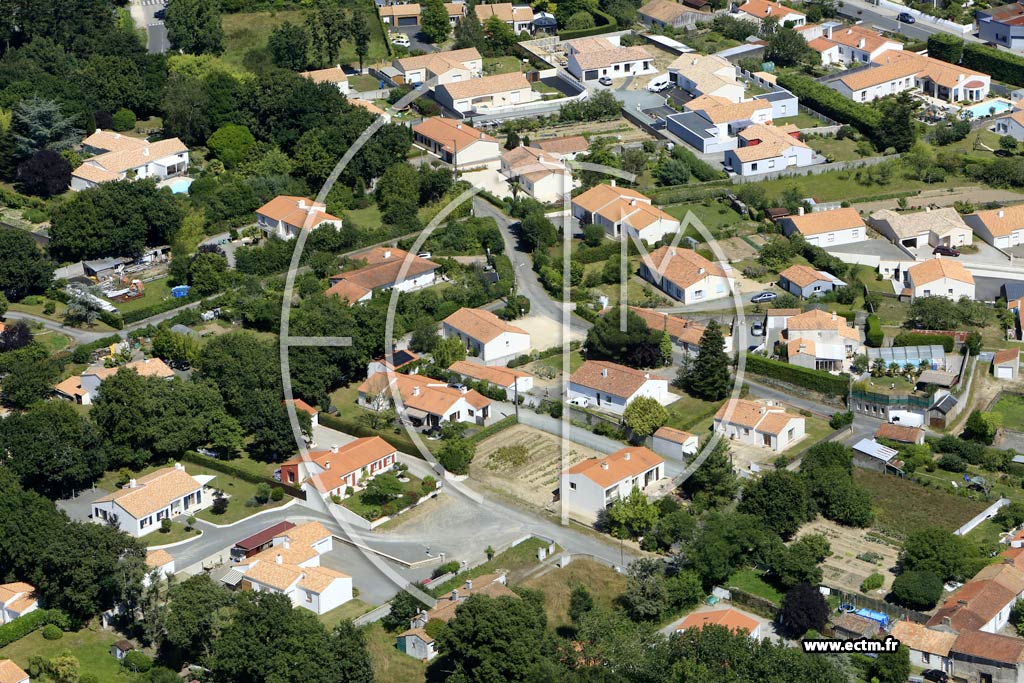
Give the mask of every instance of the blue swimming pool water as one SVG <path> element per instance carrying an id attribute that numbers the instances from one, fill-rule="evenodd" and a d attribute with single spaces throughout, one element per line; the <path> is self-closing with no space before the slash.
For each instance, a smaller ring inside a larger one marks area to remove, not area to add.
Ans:
<path id="1" fill-rule="evenodd" d="M 168 184 L 173 193 L 187 193 L 193 181 L 191 178 L 179 178 Z"/>
<path id="2" fill-rule="evenodd" d="M 994 114 L 998 115 L 1012 109 L 1012 104 L 1007 101 L 998 99 L 978 103 L 968 107 L 964 107 L 961 111 L 970 111 L 975 119 L 986 117 L 992 115 L 992 109 L 994 109 Z"/>

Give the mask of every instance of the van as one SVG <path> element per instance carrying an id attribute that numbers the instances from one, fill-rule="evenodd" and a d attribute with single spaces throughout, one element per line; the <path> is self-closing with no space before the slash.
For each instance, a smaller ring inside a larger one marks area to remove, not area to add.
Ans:
<path id="1" fill-rule="evenodd" d="M 667 74 L 657 76 L 648 84 L 647 89 L 651 92 L 660 92 L 672 86 L 671 77 Z"/>

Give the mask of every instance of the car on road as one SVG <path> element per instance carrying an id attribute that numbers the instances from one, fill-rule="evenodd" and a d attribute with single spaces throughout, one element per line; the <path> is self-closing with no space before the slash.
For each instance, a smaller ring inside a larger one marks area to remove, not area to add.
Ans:
<path id="1" fill-rule="evenodd" d="M 929 669 L 922 672 L 922 677 L 925 681 L 929 681 L 933 683 L 947 683 L 949 679 L 948 675 L 946 672 L 936 669 Z"/>
<path id="2" fill-rule="evenodd" d="M 157 10 L 154 14 L 154 18 L 158 20 L 163 20 L 166 16 L 166 7 Z"/>
<path id="3" fill-rule="evenodd" d="M 948 246 L 942 245 L 934 247 L 933 254 L 938 255 L 952 257 L 958 257 L 962 254 L 960 251 L 954 248 Z"/>
<path id="4" fill-rule="evenodd" d="M 612 86 L 612 78 L 605 76 L 598 79 L 599 84 L 608 87 Z"/>
<path id="5" fill-rule="evenodd" d="M 916 23 L 915 17 L 911 14 L 907 12 L 900 12 L 897 18 L 899 22 L 908 24 L 912 24 Z"/>
<path id="6" fill-rule="evenodd" d="M 764 291 L 759 293 L 758 293 L 751 297 L 750 301 L 755 304 L 759 303 L 763 303 L 775 300 L 779 297 L 776 293 L 768 291 Z"/>
<path id="7" fill-rule="evenodd" d="M 752 336 L 760 337 L 764 335 L 764 323 L 761 321 L 757 321 L 752 324 L 751 328 L 751 332 Z"/>

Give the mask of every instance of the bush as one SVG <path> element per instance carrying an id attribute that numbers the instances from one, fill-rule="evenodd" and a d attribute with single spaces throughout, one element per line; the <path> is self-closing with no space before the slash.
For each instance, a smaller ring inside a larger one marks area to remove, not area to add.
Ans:
<path id="1" fill-rule="evenodd" d="M 270 497 L 271 501 L 278 502 L 283 500 L 285 494 L 282 488 L 274 487 L 271 492 Z"/>
<path id="2" fill-rule="evenodd" d="M 172 529 L 172 523 L 170 519 L 166 518 L 161 521 L 160 528 L 161 533 L 169 533 Z"/>
<path id="3" fill-rule="evenodd" d="M 63 629 L 70 627 L 70 622 L 67 616 L 58 610 L 38 609 L 0 627 L 0 647 L 4 647 L 24 637 L 48 624 L 53 624 Z"/>
<path id="4" fill-rule="evenodd" d="M 440 565 L 433 570 L 432 574 L 432 578 L 436 578 L 439 576 L 450 573 L 454 574 L 458 572 L 461 566 L 460 562 L 456 560 L 451 560 Z"/>
<path id="5" fill-rule="evenodd" d="M 116 131 L 125 131 L 132 130 L 136 124 L 136 115 L 129 109 L 122 108 L 112 115 L 112 128 Z"/>
<path id="6" fill-rule="evenodd" d="M 227 511 L 229 503 L 229 499 L 222 495 L 219 497 L 215 497 L 211 509 L 213 513 L 219 515 L 223 514 Z"/>
<path id="7" fill-rule="evenodd" d="M 895 338 L 893 342 L 893 347 L 942 345 L 946 353 L 950 353 L 954 350 L 955 341 L 953 337 L 949 335 L 939 335 L 925 334 L 917 332 L 904 331 L 899 333 Z"/>
<path id="8" fill-rule="evenodd" d="M 967 43 L 963 45 L 962 65 L 991 75 L 993 81 L 1000 81 L 1018 86 L 1024 86 L 1024 58 L 1017 54 L 1000 50 L 980 44 Z"/>
<path id="9" fill-rule="evenodd" d="M 152 667 L 152 659 L 140 651 L 134 650 L 125 654 L 121 661 L 121 666 L 127 670 L 142 673 L 148 672 Z"/>
<path id="10" fill-rule="evenodd" d="M 799 367 L 783 362 L 748 353 L 746 361 L 746 371 L 751 373 L 768 377 L 829 396 L 845 397 L 848 393 L 849 386 L 848 382 L 849 378 L 847 374 L 833 375 L 827 372 Z"/>
<path id="11" fill-rule="evenodd" d="M 876 315 L 872 314 L 868 316 L 866 324 L 866 332 L 865 345 L 874 348 L 880 348 L 884 342 L 884 332 L 882 331 L 880 321 Z"/>
<path id="12" fill-rule="evenodd" d="M 47 624 L 42 630 L 42 635 L 44 639 L 52 641 L 58 640 L 63 637 L 63 632 L 59 627 L 54 624 Z"/>
<path id="13" fill-rule="evenodd" d="M 860 587 L 861 591 L 866 593 L 876 589 L 881 588 L 884 583 L 884 578 L 882 574 L 876 572 L 865 578 Z"/>
<path id="14" fill-rule="evenodd" d="M 943 592 L 943 583 L 939 576 L 929 571 L 908 571 L 899 575 L 894 581 L 892 587 L 892 599 L 898 604 L 917 610 L 928 610 L 935 606 Z"/>
<path id="15" fill-rule="evenodd" d="M 801 103 L 839 122 L 851 125 L 868 138 L 875 139 L 881 122 L 881 117 L 877 110 L 865 105 L 855 103 L 834 90 L 818 82 L 809 76 L 797 73 L 779 73 L 778 84 L 798 97 Z"/>
<path id="16" fill-rule="evenodd" d="M 852 411 L 846 411 L 844 412 L 838 412 L 832 415 L 829 422 L 831 428 L 835 430 L 848 426 L 854 421 L 854 415 Z"/>
<path id="17" fill-rule="evenodd" d="M 967 466 L 964 460 L 960 456 L 950 453 L 942 455 L 938 461 L 938 466 L 943 469 L 951 472 L 962 473 L 966 471 Z"/>

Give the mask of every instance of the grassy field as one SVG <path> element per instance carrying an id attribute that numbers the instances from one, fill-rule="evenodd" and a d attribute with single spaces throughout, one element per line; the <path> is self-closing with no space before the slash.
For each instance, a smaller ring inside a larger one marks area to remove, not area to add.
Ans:
<path id="1" fill-rule="evenodd" d="M 71 342 L 70 338 L 62 334 L 48 330 L 42 329 L 37 331 L 33 331 L 33 339 L 51 353 L 59 351 L 67 347 Z"/>
<path id="2" fill-rule="evenodd" d="M 565 568 L 553 570 L 537 577 L 532 577 L 523 582 L 522 586 L 542 591 L 549 625 L 554 628 L 570 624 L 568 613 L 570 594 L 575 586 L 582 585 L 588 589 L 597 604 L 602 604 L 610 607 L 615 599 L 625 591 L 626 583 L 625 576 L 606 566 L 590 560 L 575 560 Z"/>
<path id="3" fill-rule="evenodd" d="M 511 73 L 521 71 L 521 62 L 517 57 L 509 55 L 510 56 L 488 57 L 483 59 L 483 76 Z"/>
<path id="4" fill-rule="evenodd" d="M 833 161 L 844 161 L 860 159 L 861 155 L 857 151 L 857 142 L 850 138 L 838 139 L 834 137 L 814 137 L 806 140 L 807 144 L 817 152 L 827 157 Z"/>
<path id="5" fill-rule="evenodd" d="M 356 92 L 374 91 L 379 89 L 380 81 L 372 76 L 364 74 L 357 74 L 349 77 L 348 82 L 351 91 Z"/>
<path id="6" fill-rule="evenodd" d="M 543 547 L 547 547 L 547 543 L 536 538 L 531 538 L 517 545 L 502 552 L 489 561 L 467 570 L 457 575 L 451 579 L 430 590 L 435 596 L 441 595 L 461 586 L 466 580 L 503 570 L 512 575 L 538 565 L 537 550 Z"/>
<path id="7" fill-rule="evenodd" d="M 110 647 L 122 637 L 110 631 L 101 631 L 95 623 L 77 632 L 65 633 L 59 641 L 48 641 L 43 638 L 41 629 L 5 647 L 0 649 L 0 657 L 11 659 L 24 670 L 29 669 L 29 660 L 34 656 L 51 657 L 65 650 L 69 650 L 78 659 L 81 674 L 93 674 L 99 681 L 119 681 L 125 683 L 132 683 L 149 680 L 148 676 L 132 673 L 122 669 L 115 658 L 110 653 Z"/>
<path id="8" fill-rule="evenodd" d="M 357 598 L 353 599 L 334 609 L 318 616 L 320 620 L 328 629 L 332 629 L 341 622 L 352 620 L 373 609 L 373 606 L 362 601 Z"/>
<path id="9" fill-rule="evenodd" d="M 984 503 L 923 486 L 911 481 L 854 467 L 853 473 L 855 482 L 866 489 L 871 497 L 876 515 L 875 526 L 881 530 L 905 536 L 915 531 L 932 527 L 939 527 L 949 530 L 954 530 L 969 520 L 988 505 Z M 908 505 L 908 501 L 913 501 L 913 505 Z"/>
<path id="10" fill-rule="evenodd" d="M 167 276 L 144 284 L 145 290 L 143 296 L 123 302 L 113 302 L 121 313 L 125 313 L 144 308 L 156 305 L 171 297 L 169 282 Z"/>
<path id="11" fill-rule="evenodd" d="M 363 629 L 372 663 L 374 672 L 374 679 L 376 683 L 422 683 L 425 679 L 426 665 L 414 658 L 401 653 L 396 647 L 395 635 L 387 632 L 378 621 L 367 626 Z"/>
<path id="12" fill-rule="evenodd" d="M 38 304 L 30 305 L 22 303 L 13 303 L 9 305 L 9 310 L 32 314 L 58 323 L 63 325 L 63 315 L 66 305 L 60 302 L 55 302 L 55 311 L 51 314 L 45 314 L 43 311 L 44 304 Z M 104 322 L 98 320 L 91 326 L 82 326 L 89 331 L 100 333 L 112 333 L 116 331 Z"/>
<path id="13" fill-rule="evenodd" d="M 670 417 L 667 426 L 691 432 L 700 436 L 707 430 L 695 431 L 703 426 L 706 421 L 709 425 L 714 413 L 723 402 L 708 402 L 684 393 L 678 393 L 682 397 L 665 407 Z"/>
<path id="14" fill-rule="evenodd" d="M 781 603 L 783 593 L 762 579 L 762 573 L 750 568 L 737 571 L 727 579 L 724 585 L 728 587 L 733 587 L 768 600 L 777 605 Z"/>
<path id="15" fill-rule="evenodd" d="M 1003 394 L 993 407 L 992 412 L 996 414 L 1000 417 L 1000 424 L 1010 428 L 1020 430 L 1024 424 L 1024 395 L 1016 394 Z"/>
<path id="16" fill-rule="evenodd" d="M 549 368 L 556 372 L 561 372 L 563 363 L 563 359 L 561 354 L 557 354 L 534 362 L 534 368 L 542 366 Z M 575 372 L 582 364 L 584 360 L 580 352 L 576 350 L 570 352 L 569 361 L 570 372 Z"/>
<path id="17" fill-rule="evenodd" d="M 791 124 L 795 125 L 802 129 L 819 127 L 825 125 L 818 119 L 808 114 L 802 113 L 798 113 L 797 115 L 775 119 L 773 122 L 774 125 L 781 126 Z"/>
<path id="18" fill-rule="evenodd" d="M 706 227 L 713 232 L 726 228 L 732 227 L 739 223 L 743 223 L 746 219 L 725 203 L 713 202 L 708 207 L 699 202 L 689 202 L 691 203 L 676 204 L 663 207 L 665 211 L 674 217 L 682 221 L 688 212 L 692 212 L 695 217 Z"/>
<path id="19" fill-rule="evenodd" d="M 150 547 L 166 545 L 183 541 L 196 536 L 202 533 L 197 529 L 186 530 L 186 526 L 179 522 L 172 522 L 171 529 L 166 533 L 161 529 L 144 536 L 142 539 L 145 545 Z"/>
<path id="20" fill-rule="evenodd" d="M 784 190 L 793 187 L 798 188 L 802 196 L 811 196 L 820 201 L 849 201 L 855 203 L 863 199 L 905 191 L 938 190 L 965 185 L 968 181 L 962 177 L 950 176 L 941 182 L 928 184 L 920 181 L 904 178 L 898 167 L 887 184 L 861 185 L 854 180 L 854 171 L 833 171 L 811 176 L 787 177 L 759 182 L 770 198 L 779 197 Z"/>

